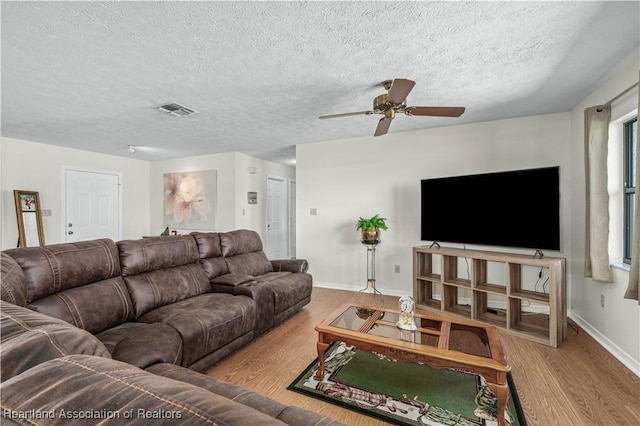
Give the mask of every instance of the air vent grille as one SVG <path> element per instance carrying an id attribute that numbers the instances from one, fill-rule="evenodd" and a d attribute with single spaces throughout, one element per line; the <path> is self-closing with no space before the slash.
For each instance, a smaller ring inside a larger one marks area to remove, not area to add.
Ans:
<path id="1" fill-rule="evenodd" d="M 163 112 L 177 116 L 185 116 L 199 113 L 195 110 L 174 102 L 170 103 L 163 104 L 157 107 L 157 109 Z"/>

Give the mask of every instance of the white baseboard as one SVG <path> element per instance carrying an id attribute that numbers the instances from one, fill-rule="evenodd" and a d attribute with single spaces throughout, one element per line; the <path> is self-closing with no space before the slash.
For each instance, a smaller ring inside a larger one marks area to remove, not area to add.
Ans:
<path id="1" fill-rule="evenodd" d="M 357 286 L 353 285 L 335 284 L 337 283 L 320 282 L 314 281 L 312 286 L 316 287 L 325 288 L 358 292 L 359 291 L 368 292 L 373 293 L 373 291 L 370 286 L 368 288 L 363 285 Z M 396 296 L 400 297 L 406 295 L 412 296 L 412 292 L 402 291 L 397 290 L 393 289 L 387 289 L 383 287 L 377 287 L 375 288 L 384 295 Z"/>
<path id="2" fill-rule="evenodd" d="M 569 311 L 568 316 L 574 321 L 585 331 L 617 359 L 638 376 L 640 377 L 640 362 L 627 353 L 573 311 Z M 366 287 L 323 282 L 314 282 L 313 285 L 317 287 L 351 291 L 363 291 Z M 401 291 L 379 287 L 378 290 L 385 295 L 400 296 L 408 295 L 412 296 L 412 292 Z M 372 293 L 371 287 L 365 290 Z M 532 310 L 536 311 L 534 306 Z"/>
<path id="3" fill-rule="evenodd" d="M 638 376 L 640 377 L 640 362 L 623 350 L 598 330 L 573 311 L 569 311 L 568 316 L 570 318 L 574 321 L 588 334 L 601 345 L 617 359 Z"/>

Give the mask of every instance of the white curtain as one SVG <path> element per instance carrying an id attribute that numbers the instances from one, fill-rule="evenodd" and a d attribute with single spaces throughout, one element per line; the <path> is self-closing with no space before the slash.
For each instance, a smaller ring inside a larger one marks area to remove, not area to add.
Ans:
<path id="1" fill-rule="evenodd" d="M 640 165 L 640 156 L 636 155 L 636 180 L 635 185 L 636 191 L 634 196 L 635 200 L 635 220 L 633 224 L 632 242 L 631 265 L 629 276 L 629 283 L 624 297 L 630 299 L 638 300 L 640 305 L 639 292 L 640 270 L 640 197 L 639 193 L 640 189 Z M 639 139 L 640 133 L 637 126 L 636 144 Z M 640 111 L 640 91 L 639 89 L 638 99 L 639 113 Z M 638 149 L 636 145 L 636 154 Z"/>
<path id="2" fill-rule="evenodd" d="M 607 187 L 608 180 L 607 169 L 608 136 L 611 113 L 611 105 L 603 105 L 585 109 L 585 152 L 586 206 L 585 253 L 585 276 L 590 277 L 597 281 L 608 282 L 613 282 L 613 277 L 609 262 L 608 248 L 609 234 L 609 197 Z"/>

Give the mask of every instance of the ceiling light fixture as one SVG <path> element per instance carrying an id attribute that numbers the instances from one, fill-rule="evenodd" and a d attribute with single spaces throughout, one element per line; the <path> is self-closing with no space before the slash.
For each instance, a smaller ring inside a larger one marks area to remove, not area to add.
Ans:
<path id="1" fill-rule="evenodd" d="M 135 154 L 136 152 L 136 146 L 134 145 L 130 145 L 129 144 L 128 149 L 131 154 Z"/>

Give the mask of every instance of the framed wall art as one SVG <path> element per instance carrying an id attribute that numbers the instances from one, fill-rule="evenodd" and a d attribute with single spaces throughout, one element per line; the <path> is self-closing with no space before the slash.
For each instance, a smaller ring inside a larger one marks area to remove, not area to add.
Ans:
<path id="1" fill-rule="evenodd" d="M 178 172 L 164 174 L 164 210 L 165 224 L 172 229 L 199 230 L 215 230 L 215 213 L 217 190 L 217 172 L 213 170 L 206 171 Z"/>

